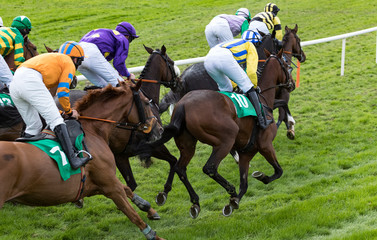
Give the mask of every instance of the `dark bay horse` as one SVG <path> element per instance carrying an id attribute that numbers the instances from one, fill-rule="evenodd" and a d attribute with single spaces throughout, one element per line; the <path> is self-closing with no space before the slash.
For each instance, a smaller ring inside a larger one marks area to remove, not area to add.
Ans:
<path id="1" fill-rule="evenodd" d="M 0 140 L 7 141 L 11 141 L 15 139 L 20 136 L 22 129 L 23 125 L 24 125 L 21 117 L 18 112 L 16 108 L 12 107 L 8 107 L 4 108 L 0 106 Z M 35 45 L 30 41 L 27 36 L 24 40 L 24 45 L 23 47 L 24 51 L 24 55 L 25 61 L 39 54 Z M 16 67 L 14 63 L 14 50 L 3 59 L 7 62 L 9 67 L 12 71 L 16 71 Z"/>
<path id="2" fill-rule="evenodd" d="M 272 142 L 277 132 L 276 124 L 270 124 L 264 131 L 256 126 L 256 118 L 250 117 L 238 118 L 233 102 L 223 94 L 212 90 L 196 90 L 188 93 L 175 105 L 170 124 L 165 128 L 160 140 L 140 147 L 140 151 L 147 151 L 152 148 L 168 141 L 173 137 L 181 155 L 175 167 L 176 172 L 188 191 L 192 205 L 190 213 L 193 218 L 197 217 L 200 211 L 199 197 L 195 192 L 188 179 L 186 173 L 187 166 L 195 153 L 195 148 L 198 141 L 212 146 L 212 152 L 208 160 L 203 168 L 203 172 L 213 179 L 224 188 L 231 197 L 230 204 L 224 207 L 223 214 L 228 217 L 233 210 L 239 208 L 239 202 L 248 189 L 248 181 L 249 161 L 259 152 L 271 165 L 275 171 L 272 176 L 267 176 L 261 172 L 255 172 L 251 175 L 266 184 L 280 177 L 283 171 L 278 162 Z M 263 110 L 268 112 L 268 118 L 273 118 L 272 111 L 276 95 L 283 86 L 287 86 L 292 79 L 288 71 L 288 64 L 282 60 L 282 50 L 276 55 L 268 56 L 263 69 L 259 84 L 261 90 L 260 97 L 262 104 L 267 107 Z M 217 170 L 220 163 L 232 149 L 238 151 L 239 155 L 240 190 L 238 195 L 235 187 L 219 174 Z M 168 192 L 163 192 L 158 194 L 157 199 L 166 200 Z"/>
<path id="3" fill-rule="evenodd" d="M 205 89 L 218 90 L 218 87 L 215 81 L 209 76 L 204 67 L 204 63 L 197 63 L 188 67 L 181 75 L 182 86 L 182 90 L 178 92 L 169 91 L 163 98 L 160 103 L 160 113 L 166 111 L 170 105 L 177 102 L 187 93 L 194 90 Z M 290 87 L 280 93 L 276 98 L 278 99 L 275 103 L 275 107 L 279 107 L 279 117 L 277 122 L 278 128 L 283 120 L 285 122 L 287 129 L 287 136 L 290 140 L 295 138 L 294 125 L 295 122 L 289 111 L 288 104 L 290 92 L 296 87 L 292 84 Z M 305 61 L 306 57 L 300 45 L 300 40 L 297 34 L 298 28 L 297 23 L 294 29 L 285 28 L 285 35 L 282 42 L 282 47 L 284 51 L 285 58 L 291 65 L 292 61 L 291 59 L 293 55 L 301 62 Z M 257 47 L 258 56 L 259 60 L 263 60 L 267 58 L 263 50 L 265 48 L 270 52 L 276 54 L 279 47 L 276 44 L 276 39 L 274 39 L 274 33 L 265 35 L 262 37 L 262 44 Z M 260 61 L 257 68 L 259 68 L 263 65 L 263 61 Z"/>
<path id="4" fill-rule="evenodd" d="M 37 206 L 48 206 L 57 205 L 78 200 L 77 196 L 86 197 L 101 194 L 113 200 L 116 205 L 145 235 L 147 239 L 161 239 L 140 217 L 127 200 L 127 196 L 132 190 L 120 182 L 116 175 L 115 159 L 108 144 L 112 132 L 116 124 L 136 126 L 139 130 L 143 130 L 145 126 L 149 127 L 157 122 L 150 109 L 148 100 L 144 97 L 142 98 L 144 111 L 148 119 L 144 125 L 140 123 L 138 112 L 132 95 L 140 89 L 141 81 L 136 86 L 127 82 L 122 82 L 119 87 L 115 88 L 110 85 L 103 89 L 93 91 L 78 102 L 76 108 L 82 117 L 80 121 L 86 134 L 85 141 L 89 151 L 93 158 L 81 171 L 85 172 L 86 178 L 84 187 L 80 190 L 81 174 L 76 174 L 64 182 L 61 178 L 57 166 L 46 153 L 33 145 L 27 143 L 4 141 L 0 141 L 0 208 L 8 201 Z M 125 118 L 128 122 L 122 122 Z M 89 118 L 96 118 L 96 120 L 88 119 Z"/>

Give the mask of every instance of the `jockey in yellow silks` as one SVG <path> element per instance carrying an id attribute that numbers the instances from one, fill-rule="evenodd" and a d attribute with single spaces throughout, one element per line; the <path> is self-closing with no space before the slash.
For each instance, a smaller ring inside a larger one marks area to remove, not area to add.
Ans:
<path id="1" fill-rule="evenodd" d="M 256 74 L 258 63 L 258 55 L 255 46 L 251 41 L 247 41 L 243 39 L 236 39 L 222 43 L 221 43 L 213 47 L 206 56 L 204 62 L 204 66 L 209 75 L 215 80 L 218 85 L 220 91 L 225 91 L 232 92 L 233 89 L 230 78 L 234 81 L 243 92 L 247 95 L 255 109 L 257 114 L 259 126 L 264 129 L 269 125 L 269 123 L 261 111 L 259 99 L 256 93 L 257 81 L 257 74 Z M 243 69 L 243 65 L 247 66 L 245 70 Z"/>

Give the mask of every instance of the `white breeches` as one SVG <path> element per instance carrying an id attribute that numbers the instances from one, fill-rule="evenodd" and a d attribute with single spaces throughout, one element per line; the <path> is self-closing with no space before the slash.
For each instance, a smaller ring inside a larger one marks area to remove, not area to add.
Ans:
<path id="1" fill-rule="evenodd" d="M 95 44 L 91 43 L 81 42 L 80 45 L 83 49 L 86 56 L 87 56 L 82 63 L 78 68 L 78 71 L 84 75 L 87 79 L 95 85 L 101 87 L 106 87 L 109 83 L 113 86 L 116 86 L 118 84 L 118 80 L 123 82 L 123 78 L 119 74 L 117 70 L 107 61 L 98 48 Z"/>
<path id="2" fill-rule="evenodd" d="M 9 86 L 9 85 L 13 78 L 13 75 L 2 55 L 0 55 L 0 89 L 1 89 L 6 86 L 3 85 Z"/>
<path id="3" fill-rule="evenodd" d="M 233 35 L 231 31 L 228 23 L 226 19 L 219 17 L 214 17 L 210 23 L 206 26 L 205 31 L 206 38 L 208 43 L 210 47 L 211 48 L 220 43 L 231 40 L 233 39 Z"/>
<path id="4" fill-rule="evenodd" d="M 258 30 L 261 32 L 265 33 L 263 34 L 268 34 L 270 33 L 268 29 L 266 24 L 264 22 L 256 21 L 251 21 L 249 25 L 249 28 L 247 29 L 252 30 L 258 32 Z"/>
<path id="5" fill-rule="evenodd" d="M 42 123 L 38 114 L 39 113 L 45 120 L 52 130 L 58 125 L 64 123 L 64 121 L 60 114 L 53 98 L 43 82 L 42 76 L 39 72 L 29 68 L 22 67 L 17 69 L 15 73 L 14 78 L 10 85 L 10 95 L 13 101 L 26 125 L 26 129 L 25 132 L 34 135 L 38 134 L 42 129 Z"/>
<path id="6" fill-rule="evenodd" d="M 209 52 L 205 58 L 204 62 L 204 66 L 209 75 L 217 82 L 220 91 L 225 91 L 232 92 L 233 88 L 230 79 L 232 79 L 239 87 L 245 93 L 249 90 L 254 86 L 250 80 L 246 73 L 237 62 L 234 58 L 232 53 L 229 49 L 223 48 L 219 46 L 214 46 Z"/>

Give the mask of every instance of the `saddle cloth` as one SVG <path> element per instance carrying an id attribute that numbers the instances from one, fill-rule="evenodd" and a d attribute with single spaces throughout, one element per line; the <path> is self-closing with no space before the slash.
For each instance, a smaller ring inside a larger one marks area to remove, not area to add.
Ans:
<path id="1" fill-rule="evenodd" d="M 70 176 L 75 174 L 82 173 L 80 168 L 76 170 L 72 169 L 67 157 L 62 148 L 59 142 L 49 139 L 42 139 L 44 140 L 32 141 L 27 142 L 39 148 L 47 154 L 53 159 L 55 160 L 58 166 L 59 171 L 62 178 L 65 181 L 70 178 Z M 65 123 L 66 123 L 71 141 L 75 148 L 82 151 L 83 147 L 84 133 L 79 122 L 75 120 L 66 120 Z"/>
<path id="2" fill-rule="evenodd" d="M 256 112 L 253 106 L 248 98 L 242 94 L 240 94 L 232 92 L 219 91 L 219 93 L 223 94 L 230 98 L 234 104 L 234 106 L 235 106 L 238 118 L 240 118 L 248 116 L 257 116 L 256 113 Z"/>

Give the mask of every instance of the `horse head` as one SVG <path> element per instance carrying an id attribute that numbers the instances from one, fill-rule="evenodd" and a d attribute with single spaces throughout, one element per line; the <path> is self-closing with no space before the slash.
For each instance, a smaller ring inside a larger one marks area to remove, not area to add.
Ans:
<path id="1" fill-rule="evenodd" d="M 175 64 L 173 60 L 166 54 L 166 48 L 163 44 L 160 51 L 159 49 L 154 50 L 144 45 L 144 47 L 150 56 L 143 70 L 140 75 L 140 79 L 147 79 L 152 77 L 158 75 L 160 79 L 154 79 L 166 87 L 170 88 L 174 91 L 180 91 L 181 87 L 181 82 L 179 77 L 180 73 L 179 68 Z"/>
<path id="2" fill-rule="evenodd" d="M 291 29 L 286 26 L 285 29 L 285 34 L 283 38 L 283 47 L 285 50 L 285 54 L 290 54 L 298 59 L 300 63 L 304 62 L 306 60 L 306 56 L 300 45 L 300 39 L 297 34 L 298 28 L 297 24 L 296 23 L 295 28 Z"/>
<path id="3" fill-rule="evenodd" d="M 92 90 L 81 99 L 75 103 L 75 107 L 82 117 L 79 119 L 98 120 L 87 123 L 90 128 L 94 128 L 101 132 L 106 132 L 106 123 L 109 127 L 114 125 L 118 128 L 150 134 L 157 140 L 160 136 L 162 127 L 157 121 L 155 116 L 153 114 L 148 99 L 139 91 L 143 81 L 139 81 L 135 84 L 129 81 L 119 81 L 119 87 L 113 87 L 110 85 L 102 89 Z M 136 95 L 139 95 L 146 118 L 145 123 L 141 122 L 137 108 L 135 105 L 135 99 Z"/>

